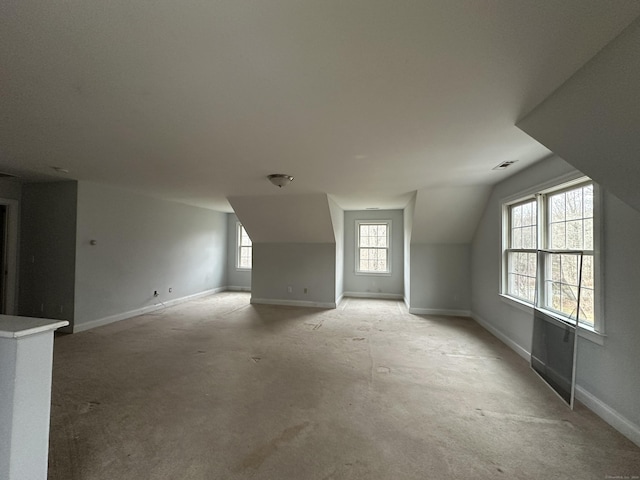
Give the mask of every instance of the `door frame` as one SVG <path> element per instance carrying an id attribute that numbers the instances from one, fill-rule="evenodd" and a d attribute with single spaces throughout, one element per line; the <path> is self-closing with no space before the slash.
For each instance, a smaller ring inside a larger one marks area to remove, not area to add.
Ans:
<path id="1" fill-rule="evenodd" d="M 7 206 L 5 240 L 5 252 L 0 252 L 0 254 L 4 253 L 5 257 L 6 274 L 5 281 L 5 315 L 16 315 L 16 310 L 17 288 L 18 266 L 18 250 L 19 200 L 0 198 L 0 205 Z M 1 271 L 0 274 L 5 274 Z"/>

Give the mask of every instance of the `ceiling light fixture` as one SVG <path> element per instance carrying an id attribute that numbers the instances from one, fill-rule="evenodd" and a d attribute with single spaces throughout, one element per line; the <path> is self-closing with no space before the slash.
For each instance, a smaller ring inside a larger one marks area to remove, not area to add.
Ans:
<path id="1" fill-rule="evenodd" d="M 272 174 L 267 177 L 271 183 L 279 187 L 280 188 L 287 185 L 293 181 L 294 177 L 289 175 L 283 174 Z"/>

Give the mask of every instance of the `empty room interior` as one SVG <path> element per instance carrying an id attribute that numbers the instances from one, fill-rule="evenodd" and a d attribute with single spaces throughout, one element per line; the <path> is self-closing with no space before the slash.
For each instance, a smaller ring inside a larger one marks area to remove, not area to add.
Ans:
<path id="1" fill-rule="evenodd" d="M 398 0 L 267 0 L 64 2 L 5 0 L 0 6 L 1 109 L 0 148 L 1 341 L 0 390 L 0 478 L 71 480 L 126 479 L 419 479 L 640 478 L 640 162 L 640 3 L 636 0 Z M 47 319 L 53 351 L 31 346 L 15 330 Z M 21 436 L 19 415 L 47 420 L 38 434 Z M 19 390 L 36 375 L 49 382 L 45 390 Z"/>

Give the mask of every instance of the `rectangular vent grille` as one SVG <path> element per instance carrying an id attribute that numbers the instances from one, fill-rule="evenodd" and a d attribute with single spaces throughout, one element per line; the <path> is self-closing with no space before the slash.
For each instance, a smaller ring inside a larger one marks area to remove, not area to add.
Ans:
<path id="1" fill-rule="evenodd" d="M 503 170 L 507 168 L 517 162 L 519 160 L 508 160 L 510 161 L 505 161 L 501 163 L 492 169 L 493 170 Z"/>

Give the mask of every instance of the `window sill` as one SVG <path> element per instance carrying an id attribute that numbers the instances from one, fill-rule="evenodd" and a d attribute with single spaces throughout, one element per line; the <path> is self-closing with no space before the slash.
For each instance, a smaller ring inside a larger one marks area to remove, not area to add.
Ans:
<path id="1" fill-rule="evenodd" d="M 392 276 L 392 272 L 368 272 L 354 271 L 355 275 L 366 276 Z"/>
<path id="2" fill-rule="evenodd" d="M 603 346 L 606 335 L 595 330 L 587 326 L 579 325 L 578 330 L 578 336 L 597 344 Z M 531 315 L 533 315 L 533 305 L 504 294 L 499 294 L 500 299 L 507 304 Z"/>
<path id="3" fill-rule="evenodd" d="M 579 337 L 586 339 L 603 347 L 606 336 L 605 334 L 597 332 L 589 327 L 581 326 L 578 330 Z"/>
<path id="4" fill-rule="evenodd" d="M 238 268 L 237 266 L 236 271 L 241 272 L 250 272 L 253 270 L 250 268 Z"/>

